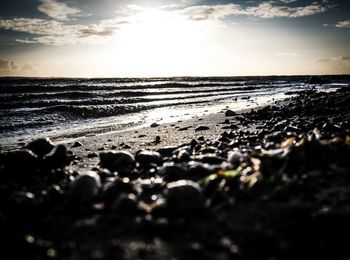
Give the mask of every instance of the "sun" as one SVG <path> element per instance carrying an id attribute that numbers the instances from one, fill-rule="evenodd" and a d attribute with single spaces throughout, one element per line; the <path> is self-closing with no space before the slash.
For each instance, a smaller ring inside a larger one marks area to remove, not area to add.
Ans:
<path id="1" fill-rule="evenodd" d="M 193 23 L 175 12 L 163 11 L 163 10 L 147 8 L 130 17 L 130 21 L 120 31 L 118 37 L 117 44 L 111 47 L 111 52 L 115 59 L 125 63 L 125 67 L 131 69 L 130 73 L 142 76 L 152 76 L 156 70 L 158 75 L 185 75 L 190 68 L 186 66 L 186 61 L 190 56 L 193 61 L 200 45 L 201 38 Z"/>

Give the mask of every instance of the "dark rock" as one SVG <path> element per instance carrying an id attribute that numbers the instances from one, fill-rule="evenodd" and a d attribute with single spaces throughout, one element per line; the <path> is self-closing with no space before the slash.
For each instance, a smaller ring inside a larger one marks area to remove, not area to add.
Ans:
<path id="1" fill-rule="evenodd" d="M 190 155 L 188 151 L 184 149 L 182 150 L 180 150 L 177 156 L 177 158 L 181 161 L 186 161 L 190 160 Z"/>
<path id="2" fill-rule="evenodd" d="M 131 193 L 127 194 L 122 194 L 115 199 L 111 206 L 111 210 L 117 212 L 118 215 L 121 216 L 132 216 L 137 210 L 137 198 L 134 193 Z"/>
<path id="3" fill-rule="evenodd" d="M 81 147 L 82 145 L 82 143 L 78 141 L 76 141 L 72 146 L 72 148 Z"/>
<path id="4" fill-rule="evenodd" d="M 204 154 L 196 156 L 195 159 L 196 160 L 200 161 L 204 163 L 213 164 L 220 164 L 225 161 L 225 158 L 220 157 L 215 154 L 211 154 L 207 153 L 208 154 Z"/>
<path id="5" fill-rule="evenodd" d="M 136 162 L 140 164 L 141 167 L 143 167 L 150 164 L 154 164 L 161 165 L 162 163 L 162 158 L 159 152 L 143 150 L 138 152 L 137 152 L 135 156 Z"/>
<path id="6" fill-rule="evenodd" d="M 20 150 L 6 153 L 2 154 L 1 159 L 1 164 L 5 166 L 6 169 L 13 170 L 32 170 L 38 167 L 39 166 L 39 162 L 38 158 L 32 151 L 27 149 L 22 149 L 24 150 Z"/>
<path id="7" fill-rule="evenodd" d="M 88 171 L 81 174 L 72 182 L 71 186 L 70 195 L 70 202 L 76 205 L 83 205 L 83 204 L 92 202 L 94 198 L 98 195 L 101 184 L 99 175 L 96 172 L 92 171 Z"/>
<path id="8" fill-rule="evenodd" d="M 187 179 L 188 175 L 188 172 L 182 167 L 178 165 L 165 165 L 160 169 L 158 174 L 164 178 L 164 180 L 168 182 L 175 181 L 183 179 Z"/>
<path id="9" fill-rule="evenodd" d="M 140 192 L 140 189 L 135 185 L 127 178 L 119 178 L 117 179 L 116 179 L 112 182 L 107 184 L 104 188 L 103 196 L 105 203 L 107 209 L 111 208 L 113 204 L 118 198 L 119 196 L 127 194 L 133 194 L 137 197 Z"/>
<path id="10" fill-rule="evenodd" d="M 171 211 L 179 213 L 190 212 L 194 212 L 204 207 L 204 198 L 200 186 L 196 183 L 192 181 L 184 180 L 180 180 L 178 181 L 169 183 L 165 192 L 165 198 L 167 206 Z"/>
<path id="11" fill-rule="evenodd" d="M 160 125 L 157 123 L 153 123 L 149 126 L 152 128 L 158 127 Z"/>
<path id="12" fill-rule="evenodd" d="M 236 114 L 237 113 L 229 109 L 227 111 L 226 109 L 225 116 L 228 117 L 235 116 Z"/>
<path id="13" fill-rule="evenodd" d="M 98 156 L 98 154 L 94 152 L 92 153 L 90 153 L 86 156 L 89 158 L 93 158 Z"/>
<path id="14" fill-rule="evenodd" d="M 130 152 L 126 151 L 109 151 L 111 152 L 100 153 L 100 165 L 101 167 L 109 169 L 111 171 L 131 170 L 135 165 L 135 159 L 133 155 Z"/>
<path id="15" fill-rule="evenodd" d="M 51 140 L 47 138 L 43 138 L 32 141 L 25 147 L 35 153 L 37 156 L 42 157 L 49 153 L 55 147 Z"/>
<path id="16" fill-rule="evenodd" d="M 195 131 L 202 131 L 209 130 L 211 129 L 207 126 L 197 126 L 199 127 L 195 128 Z"/>
<path id="17" fill-rule="evenodd" d="M 70 163 L 70 159 L 68 153 L 68 152 L 65 146 L 61 144 L 57 146 L 53 153 L 45 157 L 45 161 L 48 167 L 53 169 L 54 168 L 62 168 Z"/>
<path id="18" fill-rule="evenodd" d="M 172 154 L 178 147 L 174 146 L 165 146 L 167 147 L 163 147 L 157 150 L 157 152 L 159 152 L 162 157 L 170 157 Z"/>
<path id="19" fill-rule="evenodd" d="M 161 140 L 160 136 L 156 136 L 155 139 L 155 143 L 159 143 Z"/>

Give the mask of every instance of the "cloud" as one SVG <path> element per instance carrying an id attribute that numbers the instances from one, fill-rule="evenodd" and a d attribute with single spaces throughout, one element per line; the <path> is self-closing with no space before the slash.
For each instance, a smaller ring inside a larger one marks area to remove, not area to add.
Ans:
<path id="1" fill-rule="evenodd" d="M 90 44 L 106 42 L 112 38 L 116 32 L 126 24 L 140 23 L 144 19 L 143 12 L 150 12 L 154 9 L 149 9 L 135 5 L 130 5 L 126 8 L 118 11 L 116 18 L 106 19 L 90 24 L 83 24 L 67 22 L 70 18 L 81 14 L 80 10 L 68 6 L 55 0 L 42 0 L 43 2 L 38 8 L 54 19 L 22 18 L 4 19 L 0 19 L 0 29 L 10 30 L 30 34 L 25 38 L 19 38 L 15 41 L 28 44 L 33 43 L 39 43 L 47 45 L 54 45 L 58 46 L 70 44 L 85 43 Z M 321 5 L 316 2 L 308 6 L 294 7 L 283 6 L 272 4 L 276 2 L 264 2 L 256 6 L 244 7 L 238 4 L 204 5 L 194 6 L 173 10 L 161 11 L 163 15 L 169 19 L 173 19 L 184 18 L 195 21 L 201 21 L 205 20 L 214 21 L 220 21 L 228 16 L 235 15 L 242 15 L 263 18 L 265 19 L 278 17 L 293 18 L 307 16 L 327 11 L 327 7 Z"/>
<path id="2" fill-rule="evenodd" d="M 330 63 L 335 64 L 339 66 L 350 66 L 350 56 L 339 56 L 335 57 L 330 57 L 317 59 L 316 61 L 320 63 Z"/>
<path id="3" fill-rule="evenodd" d="M 16 39 L 17 42 L 26 43 L 40 43 L 48 45 L 56 45 L 58 46 L 67 44 L 84 43 L 95 43 L 104 41 L 111 37 L 118 28 L 117 27 L 125 21 L 118 19 L 111 19 L 103 20 L 96 24 L 83 24 L 69 25 L 65 24 L 61 21 L 39 19 L 33 18 L 16 18 L 14 19 L 10 19 L 0 20 L 0 29 L 4 29 L 9 30 L 28 33 L 34 35 L 29 38 L 21 39 Z"/>
<path id="4" fill-rule="evenodd" d="M 341 28 L 350 28 L 350 20 L 346 20 L 344 21 L 339 21 L 336 25 L 336 27 Z"/>
<path id="5" fill-rule="evenodd" d="M 280 2 L 286 3 L 286 4 L 295 2 L 298 0 L 280 0 Z"/>
<path id="6" fill-rule="evenodd" d="M 50 17 L 57 20 L 62 21 L 70 20 L 71 17 L 77 16 L 81 15 L 81 10 L 77 8 L 70 7 L 65 3 L 58 2 L 57 0 L 41 0 L 42 3 L 38 6 L 38 10 L 44 13 Z"/>
<path id="7" fill-rule="evenodd" d="M 0 59 L 0 71 L 3 72 L 14 72 L 21 71 L 30 70 L 33 68 L 32 64 L 26 63 L 19 63 L 15 61 L 4 59 Z"/>
<path id="8" fill-rule="evenodd" d="M 298 7 L 292 7 L 276 5 L 273 5 L 272 2 L 264 2 L 256 6 L 251 6 L 245 8 L 238 4 L 233 4 L 213 5 L 209 5 L 197 6 L 189 7 L 183 10 L 183 14 L 188 16 L 188 18 L 196 21 L 203 20 L 221 19 L 231 15 L 243 15 L 257 17 L 266 19 L 273 18 L 295 18 L 300 17 L 309 16 L 327 11 L 328 7 L 321 5 L 316 2 L 310 5 Z"/>
<path id="9" fill-rule="evenodd" d="M 185 8 L 182 13 L 187 16 L 192 20 L 200 21 L 203 20 L 207 20 L 224 18 L 226 16 L 234 14 L 242 14 L 243 11 L 240 5 L 236 4 L 224 4 L 222 5 L 212 5 L 196 6 Z"/>

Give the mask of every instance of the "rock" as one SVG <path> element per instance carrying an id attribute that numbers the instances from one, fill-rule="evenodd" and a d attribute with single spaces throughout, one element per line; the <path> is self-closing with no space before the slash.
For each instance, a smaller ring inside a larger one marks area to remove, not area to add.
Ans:
<path id="1" fill-rule="evenodd" d="M 195 159 L 196 160 L 200 161 L 204 163 L 213 164 L 220 164 L 225 161 L 225 158 L 220 157 L 215 154 L 211 153 L 206 153 L 208 154 L 204 154 L 196 156 Z"/>
<path id="2" fill-rule="evenodd" d="M 69 164 L 70 160 L 67 150 L 65 146 L 61 144 L 57 146 L 53 153 L 45 157 L 45 161 L 48 167 L 49 168 L 53 169 L 54 168 L 62 168 L 67 165 Z"/>
<path id="3" fill-rule="evenodd" d="M 96 172 L 92 171 L 88 171 L 81 174 L 71 183 L 70 197 L 71 204 L 80 205 L 91 202 L 98 195 L 101 184 L 99 175 Z"/>
<path id="4" fill-rule="evenodd" d="M 197 126 L 199 127 L 195 128 L 195 131 L 202 131 L 209 130 L 211 129 L 207 126 Z"/>
<path id="5" fill-rule="evenodd" d="M 179 147 L 173 146 L 165 146 L 167 147 L 163 147 L 157 150 L 157 152 L 159 152 L 162 157 L 168 157 L 172 156 L 172 153 Z"/>
<path id="6" fill-rule="evenodd" d="M 160 125 L 157 123 L 153 123 L 149 126 L 152 128 L 158 127 Z"/>
<path id="7" fill-rule="evenodd" d="M 136 162 L 139 163 L 140 166 L 143 167 L 147 165 L 152 164 L 161 165 L 162 163 L 162 158 L 159 152 L 143 150 L 136 153 L 135 158 Z"/>
<path id="8" fill-rule="evenodd" d="M 118 215 L 121 216 L 130 216 L 134 214 L 137 210 L 137 197 L 132 193 L 128 194 L 122 194 L 118 197 L 115 200 L 112 204 L 111 206 L 111 210 L 117 212 Z"/>
<path id="9" fill-rule="evenodd" d="M 156 136 L 155 139 L 155 143 L 159 143 L 161 140 L 160 136 Z"/>
<path id="10" fill-rule="evenodd" d="M 181 161 L 186 161 L 190 160 L 190 155 L 188 151 L 184 149 L 182 150 L 180 150 L 177 156 L 177 158 Z"/>
<path id="11" fill-rule="evenodd" d="M 72 148 L 81 147 L 82 145 L 83 144 L 78 141 L 76 141 L 72 146 Z"/>
<path id="12" fill-rule="evenodd" d="M 135 159 L 133 155 L 130 152 L 126 151 L 109 151 L 111 152 L 100 153 L 100 163 L 99 163 L 102 168 L 106 168 L 112 171 L 131 170 L 135 165 Z"/>
<path id="13" fill-rule="evenodd" d="M 54 145 L 49 138 L 40 138 L 29 143 L 26 147 L 28 149 L 35 153 L 38 157 L 42 157 L 49 153 L 55 147 Z"/>
<path id="14" fill-rule="evenodd" d="M 226 109 L 225 116 L 228 117 L 235 116 L 236 114 L 237 113 L 229 109 L 227 111 Z"/>
<path id="15" fill-rule="evenodd" d="M 205 164 L 201 162 L 193 161 L 188 162 L 189 179 L 193 180 L 197 180 L 195 181 L 202 179 L 207 176 L 211 174 L 213 171 L 212 167 L 207 164 Z"/>
<path id="16" fill-rule="evenodd" d="M 32 170 L 38 167 L 39 165 L 39 161 L 37 155 L 35 154 L 30 150 L 26 149 L 21 149 L 23 150 L 14 151 L 2 154 L 1 159 L 1 165 L 5 166 L 5 169 L 12 170 Z"/>
<path id="17" fill-rule="evenodd" d="M 196 183 L 192 181 L 184 180 L 180 180 L 178 181 L 169 183 L 165 192 L 165 198 L 167 206 L 172 212 L 180 213 L 189 212 L 193 212 L 204 207 L 204 198 L 200 186 Z"/>
<path id="18" fill-rule="evenodd" d="M 165 165 L 160 169 L 158 174 L 164 178 L 164 180 L 168 182 L 175 181 L 183 179 L 187 179 L 188 173 L 184 168 L 178 165 Z"/>
<path id="19" fill-rule="evenodd" d="M 93 158 L 98 156 L 98 154 L 94 152 L 92 153 L 90 153 L 86 156 L 89 158 Z"/>
<path id="20" fill-rule="evenodd" d="M 112 182 L 107 184 L 104 188 L 103 196 L 105 203 L 107 209 L 111 208 L 113 203 L 115 202 L 117 198 L 123 194 L 133 194 L 136 196 L 140 193 L 140 189 L 135 185 L 131 182 L 130 182 L 128 178 L 119 178 L 117 179 L 116 179 Z"/>

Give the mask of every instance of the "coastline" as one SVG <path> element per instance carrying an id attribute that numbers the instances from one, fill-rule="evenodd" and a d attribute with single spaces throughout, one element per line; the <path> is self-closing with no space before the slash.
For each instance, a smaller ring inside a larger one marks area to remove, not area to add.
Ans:
<path id="1" fill-rule="evenodd" d="M 1 155 L 0 161 L 3 183 L 0 187 L 1 199 L 5 206 L 0 208 L 1 226 L 9 238 L 4 247 L 16 246 L 31 257 L 36 258 L 49 254 L 62 259 L 92 259 L 97 250 L 101 259 L 112 257 L 123 259 L 147 258 L 160 259 L 168 258 L 229 259 L 299 259 L 303 257 L 325 259 L 343 259 L 350 256 L 350 251 L 343 237 L 350 231 L 348 206 L 350 187 L 350 89 L 343 88 L 333 93 L 304 91 L 288 100 L 252 111 L 237 114 L 225 115 L 226 110 L 221 113 L 172 124 L 167 124 L 119 133 L 106 134 L 79 139 L 80 144 L 74 142 L 56 146 L 46 140 L 25 146 L 32 151 L 13 152 Z M 13 257 L 17 252 L 7 252 Z"/>

